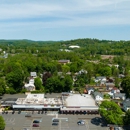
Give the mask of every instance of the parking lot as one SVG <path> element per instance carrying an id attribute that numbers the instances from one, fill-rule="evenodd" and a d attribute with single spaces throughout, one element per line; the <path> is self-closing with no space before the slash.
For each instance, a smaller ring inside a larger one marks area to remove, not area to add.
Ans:
<path id="1" fill-rule="evenodd" d="M 32 115 L 32 112 L 22 112 L 18 114 L 18 112 L 15 112 L 13 115 L 12 112 L 7 113 L 9 114 L 4 113 L 3 115 L 1 112 L 1 114 L 5 120 L 6 124 L 6 126 L 5 130 L 23 130 L 24 128 L 28 128 L 30 130 L 87 130 L 108 130 L 108 126 L 107 128 L 101 118 L 97 115 L 79 115 L 81 114 L 75 115 L 68 115 L 70 114 L 64 115 L 65 114 L 58 115 L 58 114 L 53 112 L 49 112 L 46 114 L 42 114 L 35 111 Z M 52 123 L 52 119 L 54 118 L 59 118 L 59 125 L 53 126 Z M 39 127 L 32 127 L 34 119 L 35 120 L 40 120 Z M 79 120 L 84 120 L 85 124 L 86 125 L 77 125 L 77 121 Z M 31 117 L 25 117 L 25 116 L 27 113 L 31 115 Z"/>

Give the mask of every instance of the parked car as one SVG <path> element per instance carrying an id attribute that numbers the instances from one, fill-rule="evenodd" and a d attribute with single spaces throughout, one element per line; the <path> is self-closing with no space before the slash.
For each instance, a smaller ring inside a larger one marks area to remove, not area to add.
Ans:
<path id="1" fill-rule="evenodd" d="M 33 127 L 39 127 L 39 124 L 33 124 Z"/>
<path id="2" fill-rule="evenodd" d="M 59 122 L 59 119 L 53 119 L 53 122 Z"/>
<path id="3" fill-rule="evenodd" d="M 40 121 L 38 120 L 34 120 L 33 123 L 40 123 Z"/>
<path id="4" fill-rule="evenodd" d="M 51 124 L 57 126 L 59 123 L 58 122 L 54 122 Z"/>
<path id="5" fill-rule="evenodd" d="M 76 123 L 79 125 L 85 125 L 85 121 L 81 120 L 80 120 Z"/>
<path id="6" fill-rule="evenodd" d="M 25 117 L 31 117 L 31 115 L 30 114 L 26 114 Z"/>
<path id="7" fill-rule="evenodd" d="M 23 128 L 23 130 L 30 130 L 27 128 Z"/>

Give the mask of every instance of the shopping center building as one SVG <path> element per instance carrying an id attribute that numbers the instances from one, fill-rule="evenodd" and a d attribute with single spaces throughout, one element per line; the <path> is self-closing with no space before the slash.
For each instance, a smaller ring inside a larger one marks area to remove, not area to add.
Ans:
<path id="1" fill-rule="evenodd" d="M 58 111 L 58 112 L 63 114 L 66 113 L 74 113 L 72 114 L 79 113 L 98 113 L 98 106 L 97 106 L 95 101 L 91 95 L 86 94 L 80 95 L 82 94 L 75 94 L 63 92 L 62 94 L 61 92 L 61 96 L 59 96 L 52 98 L 46 98 L 44 94 L 29 94 L 24 98 L 18 98 L 14 100 L 14 99 L 12 100 L 11 98 L 7 100 L 5 100 L 1 102 L 1 106 L 6 107 L 6 106 L 10 106 L 13 110 L 23 110 L 40 111 Z"/>

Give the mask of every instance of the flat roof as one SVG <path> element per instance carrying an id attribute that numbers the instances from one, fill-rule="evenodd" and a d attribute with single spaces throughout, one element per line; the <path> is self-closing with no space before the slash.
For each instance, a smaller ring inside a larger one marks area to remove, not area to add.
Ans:
<path id="1" fill-rule="evenodd" d="M 72 107 L 76 106 L 74 107 L 80 106 L 78 107 L 86 106 L 84 107 L 90 106 L 90 107 L 94 106 L 92 107 L 96 106 L 95 100 L 93 99 L 91 95 L 87 94 L 82 95 L 80 94 L 72 94 L 69 96 L 63 96 L 64 102 L 66 104 L 63 104 L 67 107 L 68 106 L 69 107 L 73 106 Z"/>
<path id="2" fill-rule="evenodd" d="M 16 102 L 16 104 L 30 104 L 37 105 L 35 104 L 39 105 L 41 104 L 52 105 L 61 105 L 62 103 L 62 102 L 61 98 L 57 96 L 58 97 L 52 98 L 44 98 L 44 94 L 28 94 L 26 98 L 18 98 Z"/>

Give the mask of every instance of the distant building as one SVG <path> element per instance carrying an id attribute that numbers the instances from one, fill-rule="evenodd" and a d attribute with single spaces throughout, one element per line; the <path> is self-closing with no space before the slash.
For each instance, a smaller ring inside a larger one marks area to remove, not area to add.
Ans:
<path id="1" fill-rule="evenodd" d="M 87 74 L 87 71 L 82 69 L 78 72 L 79 76 L 81 74 Z"/>
<path id="2" fill-rule="evenodd" d="M 33 78 L 36 78 L 37 77 L 37 73 L 35 72 L 30 72 L 30 76 Z"/>
<path id="3" fill-rule="evenodd" d="M 98 82 L 106 82 L 107 81 L 106 77 L 102 76 L 98 77 L 95 79 L 96 84 Z"/>
<path id="4" fill-rule="evenodd" d="M 72 45 L 70 46 L 68 47 L 70 48 L 80 48 L 80 46 Z"/>
<path id="5" fill-rule="evenodd" d="M 59 60 L 58 63 L 65 64 L 70 63 L 70 60 Z"/>

